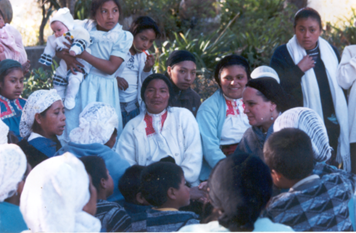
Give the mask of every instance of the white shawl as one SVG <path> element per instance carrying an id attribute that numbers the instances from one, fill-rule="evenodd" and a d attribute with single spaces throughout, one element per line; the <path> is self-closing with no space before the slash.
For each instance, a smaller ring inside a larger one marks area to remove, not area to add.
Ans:
<path id="1" fill-rule="evenodd" d="M 340 134 L 338 142 L 337 161 L 339 162 L 343 162 L 343 166 L 346 171 L 351 171 L 349 135 L 347 105 L 346 100 L 341 87 L 338 85 L 336 77 L 338 68 L 338 59 L 333 49 L 327 41 L 320 37 L 319 36 L 318 42 L 320 50 L 321 58 L 325 66 L 330 89 L 337 119 L 340 126 Z M 322 119 L 324 119 L 323 114 L 320 96 L 319 88 L 314 70 L 315 69 L 309 69 L 304 75 L 301 80 L 301 83 L 303 95 L 303 106 L 310 108 L 316 111 Z M 295 35 L 287 42 L 287 49 L 295 64 L 297 64 L 307 55 L 305 49 L 300 46 Z"/>

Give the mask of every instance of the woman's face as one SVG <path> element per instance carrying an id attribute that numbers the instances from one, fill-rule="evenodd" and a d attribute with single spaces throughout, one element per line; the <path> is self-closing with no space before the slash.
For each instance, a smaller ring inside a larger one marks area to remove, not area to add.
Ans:
<path id="1" fill-rule="evenodd" d="M 35 119 L 40 127 L 41 127 L 41 135 L 47 138 L 51 138 L 55 136 L 56 135 L 62 135 L 63 132 L 66 124 L 65 123 L 66 118 L 64 114 L 65 110 L 63 104 L 61 100 L 57 100 L 59 101 L 54 102 L 51 106 L 47 111 L 44 117 L 40 114 L 36 114 Z"/>
<path id="2" fill-rule="evenodd" d="M 95 22 L 96 20 L 98 30 L 105 31 L 109 31 L 114 28 L 117 24 L 119 19 L 120 12 L 118 7 L 114 1 L 107 1 L 102 4 L 96 12 L 95 15 Z"/>
<path id="3" fill-rule="evenodd" d="M 194 81 L 196 77 L 196 64 L 192 61 L 182 61 L 182 62 L 175 64 L 171 67 L 172 66 L 168 66 L 167 69 L 168 74 L 173 82 L 179 89 L 183 90 L 187 90 Z"/>
<path id="4" fill-rule="evenodd" d="M 310 18 L 303 18 L 298 20 L 294 30 L 298 43 L 306 50 L 310 50 L 315 48 L 319 37 L 321 34 L 321 29 L 319 24 L 317 20 L 314 19 L 309 17 Z"/>
<path id="5" fill-rule="evenodd" d="M 247 116 L 249 121 L 249 124 L 253 126 L 262 127 L 266 133 L 268 129 L 271 125 L 275 121 L 270 119 L 273 115 L 275 120 L 276 110 L 277 105 L 270 101 L 265 102 L 262 96 L 257 95 L 258 90 L 255 89 L 247 86 L 243 92 L 243 101 L 245 106 L 244 111 L 244 112 Z"/>
<path id="6" fill-rule="evenodd" d="M 19 98 L 22 93 L 24 84 L 23 83 L 24 78 L 23 73 L 21 69 L 15 69 L 7 75 L 4 78 L 3 82 L 0 82 L 0 94 L 6 98 L 10 100 L 13 100 Z"/>
<path id="7" fill-rule="evenodd" d="M 145 99 L 144 99 L 148 113 L 157 114 L 161 112 L 168 107 L 168 103 L 170 95 L 169 94 L 169 90 L 167 85 L 163 80 L 159 79 L 153 79 L 148 85 L 145 91 L 144 95 Z"/>
<path id="8" fill-rule="evenodd" d="M 152 45 L 156 38 L 156 34 L 153 29 L 147 29 L 139 33 L 134 37 L 133 44 L 136 51 L 141 53 L 142 52 L 148 50 Z"/>
<path id="9" fill-rule="evenodd" d="M 221 88 L 225 96 L 232 99 L 238 99 L 242 97 L 242 93 L 248 81 L 247 74 L 243 66 L 233 65 L 233 66 L 229 66 L 225 68 L 223 68 L 220 74 L 220 82 Z"/>

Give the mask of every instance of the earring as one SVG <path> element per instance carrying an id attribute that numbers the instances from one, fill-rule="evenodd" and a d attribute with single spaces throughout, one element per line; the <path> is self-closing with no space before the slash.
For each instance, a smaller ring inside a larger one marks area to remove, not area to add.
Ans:
<path id="1" fill-rule="evenodd" d="M 275 120 L 274 119 L 272 112 L 271 115 L 271 121 Z"/>

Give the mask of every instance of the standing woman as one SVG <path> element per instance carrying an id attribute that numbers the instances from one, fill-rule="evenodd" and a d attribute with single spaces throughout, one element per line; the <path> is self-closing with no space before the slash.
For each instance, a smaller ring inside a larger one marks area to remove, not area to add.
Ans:
<path id="1" fill-rule="evenodd" d="M 200 177 L 201 180 L 206 180 L 208 177 L 212 168 L 222 159 L 234 152 L 244 133 L 250 126 L 246 114 L 244 114 L 244 109 L 242 99 L 242 93 L 246 84 L 250 78 L 250 70 L 249 65 L 246 59 L 240 56 L 234 55 L 230 55 L 223 58 L 216 66 L 214 76 L 216 81 L 220 87 L 211 97 L 204 101 L 199 110 L 197 116 L 198 125 L 201 133 L 203 152 L 204 158 L 203 165 Z"/>
<path id="2" fill-rule="evenodd" d="M 349 136 L 347 106 L 345 96 L 336 79 L 339 60 L 340 60 L 338 51 L 320 36 L 322 29 L 321 18 L 317 11 L 311 8 L 304 8 L 296 13 L 294 20 L 294 27 L 295 35 L 288 43 L 277 48 L 272 57 L 270 66 L 276 70 L 281 80 L 280 84 L 284 89 L 294 100 L 293 107 L 302 106 L 310 108 L 316 111 L 323 120 L 327 130 L 330 144 L 337 153 L 337 158 L 338 162 L 343 162 L 343 168 L 351 172 Z"/>
<path id="3" fill-rule="evenodd" d="M 130 58 L 121 65 L 124 67 L 120 77 L 116 77 L 118 82 L 121 109 L 123 124 L 123 128 L 127 122 L 139 114 L 142 100 L 140 94 L 142 83 L 146 77 L 152 73 L 152 68 L 154 64 L 154 58 L 148 51 L 156 39 L 160 37 L 160 31 L 155 21 L 147 16 L 141 16 L 133 22 L 129 31 L 133 34 L 134 38 L 133 43 L 127 55 Z"/>
<path id="4" fill-rule="evenodd" d="M 177 107 L 182 107 L 186 108 L 192 112 L 195 117 L 199 107 L 201 103 L 201 98 L 190 86 L 194 81 L 196 77 L 196 61 L 194 55 L 187 51 L 183 50 L 178 50 L 171 53 L 167 61 L 166 60 L 167 69 L 166 76 L 172 81 L 174 94 L 172 101 L 172 106 Z"/>

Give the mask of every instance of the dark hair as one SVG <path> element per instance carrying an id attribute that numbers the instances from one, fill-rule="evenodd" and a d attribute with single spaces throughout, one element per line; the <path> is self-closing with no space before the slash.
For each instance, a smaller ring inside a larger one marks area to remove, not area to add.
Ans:
<path id="1" fill-rule="evenodd" d="M 142 16 L 140 17 L 139 17 L 132 23 L 130 28 L 129 30 L 133 35 L 134 37 L 141 32 L 146 30 L 151 29 L 155 32 L 156 36 L 156 39 L 160 37 L 161 35 L 161 33 L 155 21 L 151 18 L 147 16 Z"/>
<path id="2" fill-rule="evenodd" d="M 250 80 L 251 79 L 250 74 L 251 73 L 249 64 L 247 60 L 244 57 L 233 54 L 226 56 L 222 59 L 219 62 L 216 66 L 214 74 L 215 81 L 217 82 L 220 87 L 221 87 L 220 79 L 220 75 L 223 69 L 234 65 L 241 66 L 244 68 L 247 75 L 248 80 Z"/>
<path id="3" fill-rule="evenodd" d="M 99 193 L 100 188 L 101 180 L 103 177 L 106 181 L 108 179 L 107 170 L 104 160 L 100 156 L 92 155 L 90 156 L 84 156 L 80 158 L 84 165 L 86 170 L 92 178 L 92 182 L 95 187 Z"/>
<path id="4" fill-rule="evenodd" d="M 118 6 L 119 10 L 119 14 L 120 16 L 118 17 L 121 17 L 121 13 L 122 11 L 121 6 L 119 2 L 119 0 L 92 0 L 90 14 L 90 18 L 94 20 L 95 20 L 96 11 L 106 2 L 112 1 Z"/>
<path id="5" fill-rule="evenodd" d="M 3 19 L 6 24 L 5 20 L 6 22 L 5 17 L 1 9 L 0 10 L 0 15 Z"/>
<path id="6" fill-rule="evenodd" d="M 178 190 L 183 176 L 183 172 L 182 168 L 177 165 L 173 163 L 167 162 L 156 162 L 146 167 L 141 173 L 141 192 L 144 198 L 152 205 L 157 207 L 163 205 L 167 200 L 167 193 L 168 189 L 172 187 Z"/>
<path id="7" fill-rule="evenodd" d="M 173 89 L 172 83 L 170 81 L 165 75 L 156 73 L 157 74 L 152 74 L 147 77 L 142 84 L 141 93 L 141 97 L 144 103 L 145 101 L 145 92 L 150 82 L 156 79 L 160 79 L 164 81 L 167 85 L 169 92 L 170 97 L 169 98 L 168 106 L 171 106 L 172 104 L 174 94 Z"/>
<path id="8" fill-rule="evenodd" d="M 37 131 L 35 132 L 41 131 L 39 130 L 40 126 L 37 122 L 35 118 L 34 121 L 34 122 L 32 126 L 32 131 Z M 47 111 L 51 108 L 52 104 L 48 107 L 48 108 L 43 111 L 44 112 L 39 113 L 43 118 L 47 116 L 46 115 Z"/>
<path id="9" fill-rule="evenodd" d="M 124 197 L 126 202 L 136 204 L 136 196 L 140 191 L 140 185 L 141 181 L 140 179 L 141 173 L 145 166 L 136 165 L 130 166 L 132 167 L 127 168 L 125 172 L 119 180 L 119 182 L 118 187 L 121 193 Z"/>
<path id="10" fill-rule="evenodd" d="M 22 67 L 13 67 L 6 70 L 6 71 L 0 74 L 0 82 L 3 83 L 6 76 L 15 70 L 19 70 L 23 71 Z"/>
<path id="11" fill-rule="evenodd" d="M 318 12 L 312 8 L 308 7 L 300 9 L 295 15 L 294 20 L 294 28 L 296 27 L 298 22 L 300 19 L 304 19 L 311 18 L 315 20 L 319 23 L 320 29 L 321 31 L 322 27 L 322 23 L 321 18 Z"/>
<path id="12" fill-rule="evenodd" d="M 309 137 L 306 133 L 299 129 L 295 128 L 285 128 L 280 131 L 273 133 L 268 139 L 265 144 L 264 149 L 264 155 L 266 164 L 272 169 L 281 174 L 288 179 L 293 180 L 298 179 L 302 179 L 310 175 L 313 169 L 313 160 L 314 156 L 311 141 Z"/>
<path id="13" fill-rule="evenodd" d="M 208 181 L 209 189 L 209 196 L 212 203 L 215 208 L 221 210 L 222 214 L 218 217 L 219 224 L 227 228 L 231 231 L 250 231 L 254 230 L 254 224 L 261 212 L 265 207 L 272 195 L 272 178 L 268 166 L 258 157 L 244 153 L 236 155 L 232 155 L 220 161 L 215 167 L 211 173 Z"/>

